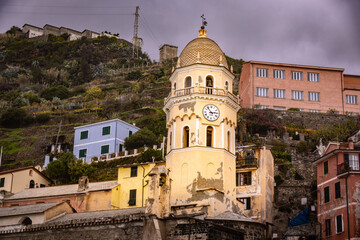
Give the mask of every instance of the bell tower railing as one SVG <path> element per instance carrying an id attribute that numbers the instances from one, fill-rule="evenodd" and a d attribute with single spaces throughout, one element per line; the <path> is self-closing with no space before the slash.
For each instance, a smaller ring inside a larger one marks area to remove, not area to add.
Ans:
<path id="1" fill-rule="evenodd" d="M 204 94 L 222 96 L 226 96 L 236 103 L 240 103 L 240 99 L 239 97 L 224 89 L 223 89 L 208 87 L 196 86 L 198 87 L 190 87 L 176 90 L 169 93 L 168 97 L 166 97 L 164 103 L 166 104 L 172 96 L 173 97 L 179 97 L 187 95 L 196 94 Z"/>

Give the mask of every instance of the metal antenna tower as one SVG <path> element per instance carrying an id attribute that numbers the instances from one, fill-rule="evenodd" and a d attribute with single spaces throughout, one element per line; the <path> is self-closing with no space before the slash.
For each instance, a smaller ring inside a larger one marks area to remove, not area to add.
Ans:
<path id="1" fill-rule="evenodd" d="M 134 33 L 132 41 L 133 47 L 133 58 L 135 57 L 135 53 L 136 53 L 136 57 L 138 57 L 138 53 L 139 47 L 141 50 L 142 44 L 142 39 L 140 38 L 138 38 L 138 26 L 139 10 L 139 6 L 136 6 L 135 16 L 134 29 Z"/>

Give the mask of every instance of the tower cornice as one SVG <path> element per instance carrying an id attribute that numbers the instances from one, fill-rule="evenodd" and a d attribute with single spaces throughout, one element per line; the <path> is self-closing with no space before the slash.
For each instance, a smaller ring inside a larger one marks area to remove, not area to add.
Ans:
<path id="1" fill-rule="evenodd" d="M 235 75 L 229 71 L 226 67 L 222 66 L 217 66 L 204 64 L 200 63 L 195 63 L 197 64 L 188 65 L 190 66 L 180 67 L 176 68 L 170 77 L 170 81 L 171 81 L 175 78 L 176 79 L 178 74 L 184 72 L 186 72 L 196 70 L 207 70 L 223 72 L 230 78 L 233 79 L 235 78 Z"/>

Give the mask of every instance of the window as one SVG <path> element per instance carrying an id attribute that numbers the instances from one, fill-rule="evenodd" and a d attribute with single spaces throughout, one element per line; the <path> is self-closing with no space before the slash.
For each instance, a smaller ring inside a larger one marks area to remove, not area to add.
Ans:
<path id="1" fill-rule="evenodd" d="M 327 175 L 328 173 L 328 161 L 325 161 L 324 164 L 324 175 Z"/>
<path id="2" fill-rule="evenodd" d="M 29 170 L 29 176 L 32 176 L 33 175 L 33 171 L 31 170 Z"/>
<path id="3" fill-rule="evenodd" d="M 31 180 L 29 184 L 29 188 L 34 188 L 35 187 L 35 183 L 34 180 Z"/>
<path id="4" fill-rule="evenodd" d="M 176 83 L 174 83 L 173 88 L 173 90 L 176 90 Z"/>
<path id="5" fill-rule="evenodd" d="M 262 110 L 270 108 L 268 107 L 270 106 L 260 105 L 256 105 L 255 108 L 258 109 Z"/>
<path id="6" fill-rule="evenodd" d="M 228 81 L 225 81 L 225 90 L 229 90 L 229 86 Z"/>
<path id="7" fill-rule="evenodd" d="M 169 148 L 172 149 L 172 132 L 170 132 L 169 139 Z"/>
<path id="8" fill-rule="evenodd" d="M 0 181 L 0 187 L 4 187 L 5 182 L 5 178 L 1 178 Z"/>
<path id="9" fill-rule="evenodd" d="M 320 113 L 320 110 L 310 109 L 309 108 L 309 112 L 316 113 Z"/>
<path id="10" fill-rule="evenodd" d="M 206 94 L 212 94 L 212 89 L 214 86 L 213 78 L 210 76 L 206 76 L 206 88 L 207 86 L 206 90 Z"/>
<path id="11" fill-rule="evenodd" d="M 336 233 L 342 233 L 343 231 L 343 224 L 342 215 L 337 215 L 336 218 Z"/>
<path id="12" fill-rule="evenodd" d="M 302 80 L 302 72 L 292 71 L 291 74 L 291 79 L 294 80 Z"/>
<path id="13" fill-rule="evenodd" d="M 317 82 L 319 81 L 319 73 L 308 73 L 308 81 Z"/>
<path id="14" fill-rule="evenodd" d="M 329 193 L 329 187 L 325 187 L 324 190 L 324 203 L 325 203 L 329 202 L 330 198 Z"/>
<path id="15" fill-rule="evenodd" d="M 239 173 L 236 173 L 236 186 L 240 186 L 251 185 L 251 172 L 243 172 Z"/>
<path id="16" fill-rule="evenodd" d="M 44 184 L 40 184 L 40 188 L 46 187 L 46 185 Z"/>
<path id="17" fill-rule="evenodd" d="M 286 109 L 286 107 L 276 106 L 274 106 L 273 109 L 279 111 L 285 111 Z"/>
<path id="18" fill-rule="evenodd" d="M 135 206 L 136 204 L 136 189 L 131 189 L 133 190 L 130 190 L 129 203 L 128 201 L 129 205 L 130 206 Z"/>
<path id="19" fill-rule="evenodd" d="M 283 70 L 274 70 L 273 73 L 274 78 L 283 79 L 285 78 L 285 71 Z"/>
<path id="20" fill-rule="evenodd" d="M 280 98 L 284 99 L 285 97 L 285 90 L 283 89 L 274 89 L 274 98 Z"/>
<path id="21" fill-rule="evenodd" d="M 109 145 L 103 145 L 105 146 L 101 146 L 101 154 L 108 154 L 109 152 Z"/>
<path id="22" fill-rule="evenodd" d="M 355 104 L 353 105 L 358 104 L 357 100 L 357 96 L 355 95 L 346 95 L 346 104 Z"/>
<path id="23" fill-rule="evenodd" d="M 341 198 L 341 193 L 340 182 L 336 182 L 335 185 L 335 199 Z"/>
<path id="24" fill-rule="evenodd" d="M 325 222 L 325 230 L 326 236 L 331 236 L 331 219 L 326 219 Z"/>
<path id="25" fill-rule="evenodd" d="M 308 100 L 311 101 L 320 101 L 320 93 L 318 92 L 308 92 Z"/>
<path id="26" fill-rule="evenodd" d="M 130 177 L 137 177 L 137 172 L 138 168 L 136 165 L 135 167 L 131 167 L 131 170 Z"/>
<path id="27" fill-rule="evenodd" d="M 244 209 L 247 210 L 251 209 L 251 198 L 249 197 L 245 197 L 247 198 L 237 198 L 237 200 L 244 204 Z"/>
<path id="28" fill-rule="evenodd" d="M 129 137 L 132 136 L 133 133 L 130 129 L 129 132 Z"/>
<path id="29" fill-rule="evenodd" d="M 268 97 L 268 88 L 256 88 L 257 96 L 264 97 Z"/>
<path id="30" fill-rule="evenodd" d="M 231 145 L 230 138 L 230 131 L 228 131 L 227 134 L 227 150 L 230 151 L 230 143 Z"/>
<path id="31" fill-rule="evenodd" d="M 102 135 L 109 135 L 110 133 L 110 126 L 106 126 L 108 127 L 103 127 L 102 130 Z"/>
<path id="32" fill-rule="evenodd" d="M 119 144 L 119 152 L 122 152 L 123 150 L 123 144 Z"/>
<path id="33" fill-rule="evenodd" d="M 88 131 L 82 131 L 80 134 L 80 140 L 87 139 L 88 137 Z"/>
<path id="34" fill-rule="evenodd" d="M 187 126 L 186 125 L 183 129 L 183 145 L 184 149 L 185 147 L 189 147 L 190 139 L 189 127 Z"/>
<path id="35" fill-rule="evenodd" d="M 79 158 L 85 158 L 87 153 L 87 149 L 83 149 L 79 150 Z"/>
<path id="36" fill-rule="evenodd" d="M 256 71 L 257 78 L 258 77 L 266 77 L 267 79 L 268 75 L 268 69 L 261 68 L 257 68 Z"/>
<path id="37" fill-rule="evenodd" d="M 208 147 L 212 147 L 213 145 L 213 128 L 211 127 L 207 127 L 206 132 L 207 136 L 206 134 L 206 146 Z"/>
<path id="38" fill-rule="evenodd" d="M 186 77 L 185 82 L 185 88 L 191 87 L 192 85 L 192 80 L 190 76 L 188 77 Z"/>
<path id="39" fill-rule="evenodd" d="M 298 91 L 292 90 L 291 93 L 291 99 L 294 100 L 303 100 L 303 91 Z"/>
<path id="40" fill-rule="evenodd" d="M 357 154 L 348 154 L 348 157 L 350 170 L 359 170 L 359 155 Z"/>

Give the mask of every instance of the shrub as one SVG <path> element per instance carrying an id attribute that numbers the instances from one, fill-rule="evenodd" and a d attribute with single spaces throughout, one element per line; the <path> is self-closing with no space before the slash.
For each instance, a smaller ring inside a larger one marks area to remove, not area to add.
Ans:
<path id="1" fill-rule="evenodd" d="M 47 100 L 51 100 L 55 97 L 57 97 L 61 99 L 65 99 L 69 97 L 70 95 L 68 89 L 64 86 L 59 85 L 61 86 L 56 86 L 48 88 L 43 90 L 40 95 L 41 97 L 46 99 Z"/>
<path id="2" fill-rule="evenodd" d="M 136 161 L 138 163 L 146 162 L 161 161 L 163 160 L 162 156 L 162 152 L 159 150 L 155 150 L 151 148 L 150 148 L 141 154 L 137 156 Z M 154 161 L 153 159 L 154 156 Z"/>
<path id="3" fill-rule="evenodd" d="M 43 124 L 49 121 L 50 119 L 50 115 L 45 113 L 44 114 L 40 114 L 36 116 L 35 121 L 38 123 Z"/>
<path id="4" fill-rule="evenodd" d="M 132 71 L 128 73 L 127 72 L 126 79 L 127 80 L 136 80 L 141 78 L 142 76 L 142 74 L 140 70 L 136 70 L 138 71 Z"/>
<path id="5" fill-rule="evenodd" d="M 24 97 L 25 98 L 29 100 L 30 104 L 36 103 L 40 103 L 41 101 L 38 95 L 31 93 L 27 93 L 29 94 L 25 94 Z"/>
<path id="6" fill-rule="evenodd" d="M 304 153 L 308 152 L 309 148 L 309 146 L 308 142 L 304 141 L 301 141 L 296 147 L 296 151 L 299 153 Z"/>
<path id="7" fill-rule="evenodd" d="M 275 174 L 274 179 L 276 183 L 276 186 L 278 186 L 284 182 L 284 181 L 280 175 L 276 175 Z"/>
<path id="8" fill-rule="evenodd" d="M 15 128 L 28 125 L 28 124 L 32 123 L 33 119 L 32 117 L 27 114 L 25 110 L 17 108 L 11 108 L 13 109 L 9 109 L 3 113 L 0 119 L 0 124 L 5 127 L 10 128 Z"/>
<path id="9" fill-rule="evenodd" d="M 147 146 L 151 146 L 151 147 L 156 144 L 157 144 L 157 138 L 155 134 L 151 131 L 145 128 L 140 130 L 134 134 L 126 138 L 125 137 L 124 146 L 127 150 L 130 150 L 142 147 L 145 145 Z"/>

